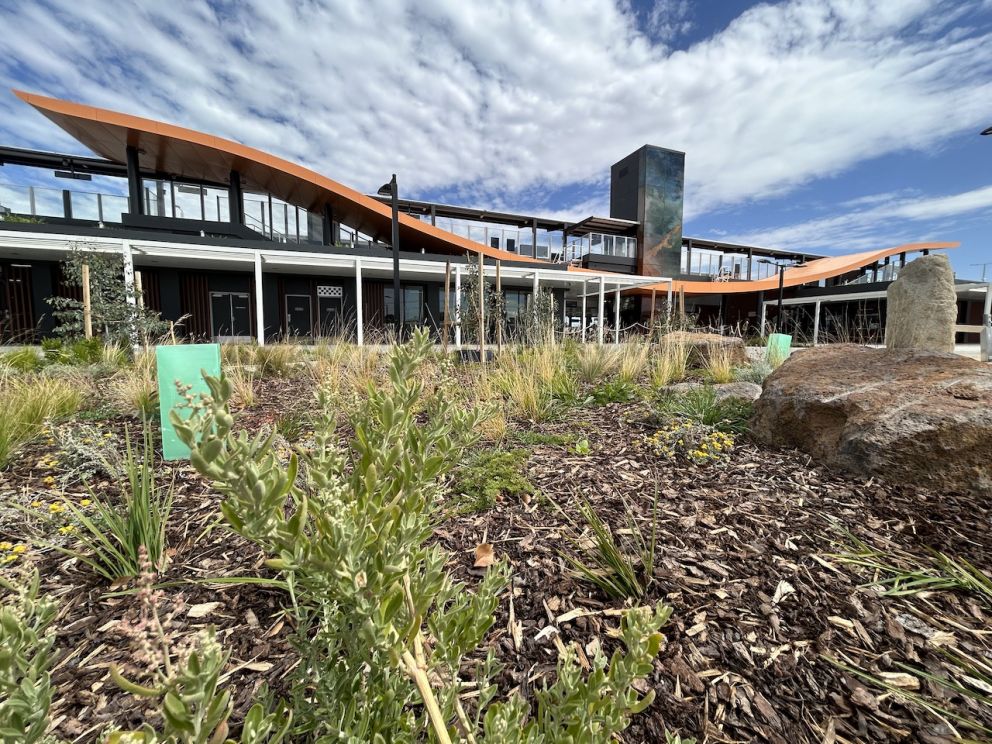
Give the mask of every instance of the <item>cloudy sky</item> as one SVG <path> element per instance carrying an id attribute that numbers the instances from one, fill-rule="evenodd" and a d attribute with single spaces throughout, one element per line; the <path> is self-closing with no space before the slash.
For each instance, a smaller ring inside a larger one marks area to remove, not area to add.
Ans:
<path id="1" fill-rule="evenodd" d="M 174 122 L 236 140 L 295 160 L 361 190 L 373 190 L 395 170 L 404 196 L 573 218 L 608 214 L 609 165 L 646 142 L 686 152 L 686 234 L 754 244 L 835 253 L 930 239 L 961 240 L 953 262 L 961 276 L 981 273 L 970 265 L 992 260 L 992 138 L 977 133 L 992 123 L 992 0 L 801 0 L 755 3 L 739 0 L 485 0 L 315 0 L 82 2 L 78 0 L 0 0 L 0 84 Z M 0 95 L 0 143 L 79 152 L 82 147 L 8 93 Z"/>

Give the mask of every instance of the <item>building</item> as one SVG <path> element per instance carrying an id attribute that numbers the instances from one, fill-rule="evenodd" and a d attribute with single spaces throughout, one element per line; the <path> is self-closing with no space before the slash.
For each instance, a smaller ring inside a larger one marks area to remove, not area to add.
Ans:
<path id="1" fill-rule="evenodd" d="M 82 156 L 0 147 L 0 165 L 45 172 L 68 180 L 73 189 L 16 185 L 0 176 L 0 333 L 5 340 L 38 338 L 54 330 L 47 298 L 79 292 L 62 281 L 59 262 L 75 247 L 121 254 L 127 279 L 140 283 L 142 302 L 177 324 L 177 332 L 192 339 L 258 340 L 348 335 L 360 343 L 379 338 L 396 324 L 390 196 L 366 195 L 308 169 L 234 142 L 180 127 L 15 90 L 15 94 L 74 137 L 96 156 Z M 878 294 L 912 254 L 956 247 L 954 243 L 924 243 L 834 257 L 717 243 L 682 235 L 683 153 L 646 145 L 612 166 L 610 217 L 592 216 L 577 222 L 400 199 L 398 205 L 400 323 L 440 329 L 448 312 L 458 341 L 464 282 L 481 263 L 487 282 L 501 286 L 508 331 L 527 314 L 536 291 L 551 291 L 562 327 L 598 340 L 619 340 L 622 329 L 643 328 L 664 307 L 677 303 L 709 324 L 749 326 L 758 333 L 782 286 L 784 322 L 814 337 L 840 327 L 840 317 L 863 319 L 856 308 Z M 984 296 L 971 297 L 962 293 L 962 322 L 971 322 Z M 94 178 L 120 184 L 106 191 L 84 187 Z M 870 326 L 884 319 L 874 309 Z"/>

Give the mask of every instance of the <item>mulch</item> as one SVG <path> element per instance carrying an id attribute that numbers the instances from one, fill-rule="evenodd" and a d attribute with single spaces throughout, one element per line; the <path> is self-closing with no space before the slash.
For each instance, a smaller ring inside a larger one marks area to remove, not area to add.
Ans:
<path id="1" fill-rule="evenodd" d="M 509 595 L 501 604 L 488 643 L 506 665 L 501 688 L 527 690 L 552 679 L 560 647 L 574 643 L 586 659 L 599 647 L 612 651 L 617 608 L 624 607 L 575 577 L 561 556 L 584 531 L 576 505 L 585 498 L 617 532 L 632 519 L 649 531 L 656 492 L 658 544 L 655 579 L 642 603 L 664 601 L 674 608 L 664 647 L 646 686 L 656 690 L 656 702 L 637 717 L 622 738 L 629 743 L 664 741 L 666 729 L 709 742 L 949 741 L 951 725 L 830 662 L 831 658 L 874 675 L 899 671 L 901 662 L 938 672 L 946 644 L 989 658 L 989 608 L 971 596 L 946 592 L 914 597 L 883 597 L 866 574 L 837 560 L 846 530 L 875 547 L 925 556 L 928 547 L 968 559 L 988 572 L 991 540 L 988 505 L 958 494 L 941 495 L 828 472 L 797 452 L 766 450 L 743 441 L 726 461 L 704 466 L 660 459 L 641 443 L 651 429 L 642 403 L 575 409 L 554 424 L 514 426 L 549 433 L 582 433 L 592 452 L 579 456 L 571 446 L 531 446 L 527 474 L 541 493 L 525 501 L 509 494 L 494 510 L 444 519 L 435 537 L 451 554 L 451 571 L 474 584 L 482 571 L 473 567 L 476 545 L 487 542 L 513 566 L 511 623 Z M 170 530 L 171 562 L 163 577 L 163 611 L 177 611 L 171 632 L 179 639 L 212 624 L 232 656 L 224 681 L 234 692 L 237 719 L 255 701 L 263 684 L 282 693 L 298 660 L 289 642 L 292 626 L 283 595 L 267 586 L 209 583 L 223 577 L 268 576 L 261 553 L 218 523 L 217 497 L 190 468 L 174 468 L 177 490 Z M 112 594 L 77 562 L 49 549 L 32 551 L 48 591 L 59 599 L 52 719 L 56 735 L 73 742 L 94 742 L 106 724 L 137 727 L 149 712 L 144 701 L 120 692 L 106 676 L 110 662 L 128 664 L 132 652 L 120 625 L 137 610 L 133 594 Z M 304 405 L 310 395 L 287 381 L 260 390 L 259 404 L 238 423 L 252 428 L 277 419 L 287 399 Z M 31 469 L 18 463 L 0 476 L 0 498 L 23 501 L 44 488 Z M 991 714 L 924 681 L 919 692 L 992 728 Z M 24 540 L 24 527 L 6 509 L 0 516 L 0 539 Z M 102 485 L 112 498 L 115 484 Z"/>

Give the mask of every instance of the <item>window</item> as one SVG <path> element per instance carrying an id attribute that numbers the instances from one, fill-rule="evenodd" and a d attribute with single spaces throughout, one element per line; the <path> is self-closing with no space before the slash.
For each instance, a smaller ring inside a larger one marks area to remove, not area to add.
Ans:
<path id="1" fill-rule="evenodd" d="M 500 240 L 499 236 L 490 236 L 490 247 L 496 249 L 500 249 Z"/>
<path id="2" fill-rule="evenodd" d="M 524 315 L 527 309 L 529 296 L 529 292 L 518 290 L 504 290 L 505 316 L 507 320 L 514 321 L 518 319 Z"/>
<path id="3" fill-rule="evenodd" d="M 507 238 L 506 243 L 506 250 L 512 252 L 516 252 L 516 240 L 513 238 Z"/>
<path id="4" fill-rule="evenodd" d="M 401 302 L 402 324 L 422 324 L 424 319 L 424 288 L 420 286 L 406 286 L 401 288 Z M 394 296 L 392 286 L 386 286 L 384 290 L 384 311 L 386 324 L 395 322 L 393 313 L 394 307 Z"/>

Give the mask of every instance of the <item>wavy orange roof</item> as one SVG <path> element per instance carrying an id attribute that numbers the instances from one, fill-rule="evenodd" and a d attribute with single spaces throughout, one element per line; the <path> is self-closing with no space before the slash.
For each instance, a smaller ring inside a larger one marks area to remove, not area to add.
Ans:
<path id="1" fill-rule="evenodd" d="M 250 189 L 267 192 L 285 201 L 315 211 L 330 203 L 336 219 L 368 235 L 388 235 L 391 228 L 391 207 L 302 166 L 239 143 L 175 125 L 17 90 L 15 94 L 100 156 L 123 164 L 128 146 L 138 146 L 141 168 L 214 183 L 226 183 L 232 170 L 239 171 Z M 479 253 L 494 259 L 551 266 L 551 262 L 490 247 L 441 229 L 400 212 L 400 244 L 431 252 L 461 254 L 466 252 Z M 957 248 L 958 242 L 909 243 L 886 249 L 823 258 L 785 270 L 784 285 L 790 287 L 842 275 L 898 253 Z M 686 294 L 723 294 L 777 290 L 778 276 L 758 280 L 721 282 L 676 280 L 672 283 L 675 291 L 684 290 Z M 632 291 L 668 290 L 668 282 L 643 286 Z"/>
<path id="2" fill-rule="evenodd" d="M 232 170 L 239 171 L 250 189 L 264 191 L 290 203 L 317 211 L 327 202 L 332 206 L 336 219 L 368 235 L 390 235 L 391 211 L 389 206 L 302 166 L 239 143 L 170 124 L 14 89 L 15 94 L 100 156 L 119 163 L 126 162 L 126 147 L 138 146 L 140 167 L 176 176 L 216 183 L 226 183 Z M 524 256 L 484 245 L 433 226 L 407 214 L 400 213 L 400 243 L 416 250 L 422 248 L 429 252 L 462 254 L 466 252 L 477 253 L 499 260 L 550 265 L 548 261 Z"/>

